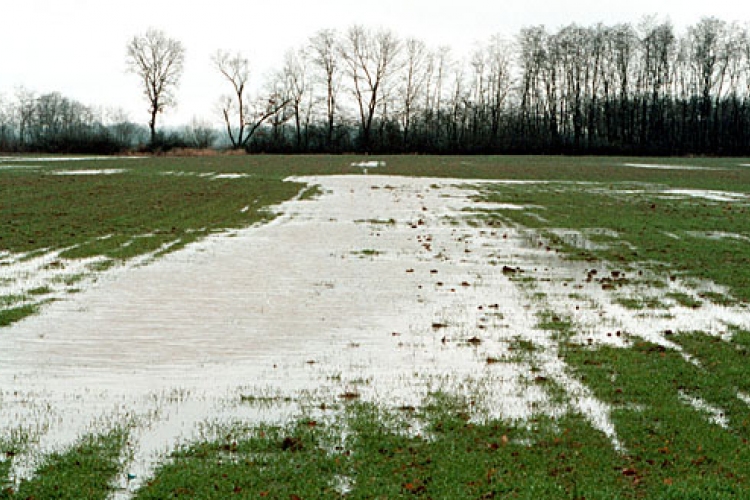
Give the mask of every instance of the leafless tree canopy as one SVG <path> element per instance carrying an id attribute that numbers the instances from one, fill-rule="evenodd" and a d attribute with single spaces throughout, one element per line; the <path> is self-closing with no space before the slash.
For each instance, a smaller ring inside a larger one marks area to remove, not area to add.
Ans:
<path id="1" fill-rule="evenodd" d="M 388 79 L 395 73 L 400 62 L 397 58 L 401 50 L 401 41 L 393 32 L 386 30 L 374 32 L 361 26 L 353 26 L 347 32 L 340 46 L 340 53 L 352 84 L 351 88 L 355 99 L 360 119 L 362 147 L 369 149 L 373 122 L 379 105 L 386 104 L 382 109 L 387 113 L 386 85 L 390 83 Z"/>
<path id="2" fill-rule="evenodd" d="M 233 54 L 223 51 L 217 51 L 211 59 L 215 68 L 231 86 L 233 94 L 222 97 L 220 103 L 220 108 L 226 128 L 227 134 L 233 148 L 239 148 L 244 145 L 246 138 L 245 134 L 246 120 L 245 116 L 248 112 L 246 101 L 247 101 L 246 88 L 250 76 L 249 61 L 239 53 Z"/>
<path id="3" fill-rule="evenodd" d="M 330 150 L 333 146 L 335 119 L 337 113 L 338 95 L 341 83 L 341 70 L 338 55 L 338 40 L 336 32 L 332 30 L 321 30 L 310 39 L 310 56 L 313 67 L 317 70 L 318 78 L 324 89 L 323 93 L 325 97 L 321 100 L 325 102 L 326 145 Z"/>
<path id="4" fill-rule="evenodd" d="M 211 62 L 227 94 L 220 96 L 218 117 L 223 121 L 223 142 L 234 148 L 279 152 L 326 152 L 515 153 L 701 154 L 750 155 L 750 26 L 707 17 L 679 32 L 669 23 L 652 16 L 635 23 L 582 25 L 572 24 L 552 30 L 530 25 L 511 38 L 496 36 L 477 44 L 467 55 L 453 53 L 450 47 L 432 48 L 419 39 L 403 39 L 390 30 L 353 26 L 342 32 L 328 29 L 315 32 L 303 46 L 289 49 L 276 70 L 251 81 L 250 61 L 241 52 L 216 52 Z M 143 133 L 128 120 L 108 121 L 102 113 L 55 93 L 40 95 L 21 89 L 10 98 L 0 96 L 0 149 L 58 149 L 93 141 L 106 150 L 113 144 L 132 144 Z M 128 44 L 128 68 L 142 79 L 142 89 L 149 103 L 151 141 L 153 145 L 157 114 L 173 103 L 184 62 L 184 47 L 159 31 L 151 30 Z M 183 143 L 208 144 L 211 135 L 187 133 Z"/>
<path id="5" fill-rule="evenodd" d="M 271 90 L 267 95 L 251 98 L 247 84 L 250 77 L 250 67 L 248 59 L 238 52 L 234 54 L 219 50 L 212 59 L 215 68 L 230 85 L 232 89 L 232 95 L 224 95 L 220 101 L 220 108 L 229 141 L 234 149 L 249 148 L 249 142 L 258 129 L 270 118 L 286 109 L 289 100 L 275 90 Z"/>
<path id="6" fill-rule="evenodd" d="M 127 62 L 128 70 L 138 76 L 141 80 L 143 92 L 149 104 L 151 143 L 154 144 L 156 137 L 156 118 L 165 108 L 176 104 L 174 93 L 178 85 L 183 72 L 185 55 L 185 49 L 179 41 L 169 38 L 161 31 L 154 29 L 149 29 L 145 34 L 136 36 L 127 44 Z"/>

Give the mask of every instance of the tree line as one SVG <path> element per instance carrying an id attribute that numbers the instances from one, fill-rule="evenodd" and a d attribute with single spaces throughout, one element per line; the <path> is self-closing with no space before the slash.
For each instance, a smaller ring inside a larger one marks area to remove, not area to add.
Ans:
<path id="1" fill-rule="evenodd" d="M 322 30 L 312 35 L 304 46 L 288 50 L 279 68 L 251 89 L 251 63 L 242 52 L 217 51 L 212 58 L 212 70 L 223 79 L 225 94 L 219 95 L 217 118 L 224 122 L 220 131 L 200 121 L 171 134 L 160 133 L 157 127 L 158 114 L 174 103 L 184 64 L 185 50 L 180 42 L 155 29 L 133 38 L 127 45 L 127 67 L 140 79 L 141 89 L 150 106 L 148 127 L 137 126 L 119 114 L 103 119 L 84 106 L 57 94 L 38 96 L 18 91 L 15 101 L 0 103 L 0 148 L 70 151 L 88 144 L 97 148 L 119 150 L 145 145 L 150 148 L 222 146 L 250 151 L 297 153 L 337 153 L 341 152 L 470 154 L 507 153 L 636 154 L 680 155 L 685 154 L 750 155 L 750 27 L 710 17 L 702 19 L 679 34 L 669 22 L 647 17 L 635 24 L 581 26 L 575 23 L 552 31 L 543 26 L 525 27 L 513 38 L 494 37 L 477 45 L 467 57 L 457 58 L 449 47 L 432 48 L 417 38 L 402 38 L 389 29 L 375 30 L 356 25 L 344 31 Z"/>
<path id="2" fill-rule="evenodd" d="M 218 136 L 212 125 L 204 121 L 197 120 L 177 130 L 157 133 L 154 137 L 150 136 L 148 127 L 133 122 L 124 110 L 117 108 L 106 109 L 87 106 L 56 92 L 38 95 L 34 92 L 22 87 L 10 98 L 0 98 L 0 151 L 69 154 L 98 154 L 107 155 L 133 151 L 162 150 L 174 148 L 208 148 L 214 144 Z"/>

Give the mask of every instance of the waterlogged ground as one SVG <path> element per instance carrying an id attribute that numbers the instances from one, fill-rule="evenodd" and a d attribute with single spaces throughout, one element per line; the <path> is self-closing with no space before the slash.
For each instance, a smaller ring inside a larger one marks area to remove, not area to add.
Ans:
<path id="1" fill-rule="evenodd" d="M 386 409 L 415 409 L 437 391 L 470 400 L 471 420 L 519 422 L 579 415 L 622 457 L 634 452 L 618 430 L 618 414 L 635 409 L 605 399 L 596 373 L 577 357 L 570 345 L 631 352 L 649 346 L 698 371 L 706 363 L 691 346 L 675 339 L 678 332 L 698 332 L 725 342 L 740 330 L 750 330 L 750 311 L 739 301 L 711 301 L 728 295 L 727 290 L 710 282 L 614 261 L 570 260 L 556 250 L 555 241 L 590 251 L 617 242 L 619 235 L 610 226 L 579 231 L 543 231 L 518 224 L 513 214 L 545 223 L 545 207 L 521 202 L 514 193 L 533 191 L 604 190 L 612 197 L 647 196 L 649 200 L 699 199 L 712 203 L 749 203 L 743 193 L 686 191 L 650 186 L 614 191 L 604 184 L 488 182 L 364 175 L 295 178 L 297 182 L 318 185 L 323 193 L 315 200 L 293 200 L 278 207 L 279 217 L 269 224 L 211 237 L 149 263 L 112 268 L 79 293 L 48 305 L 38 314 L 4 329 L 0 338 L 0 434 L 26 443 L 10 456 L 9 478 L 15 485 L 32 476 L 47 454 L 73 446 L 81 436 L 103 433 L 118 426 L 129 432 L 112 498 L 129 498 L 153 477 L 154 470 L 178 445 L 211 438 L 231 423 L 284 422 L 303 413 L 318 420 L 329 418 L 352 401 L 373 402 Z M 676 401 L 713 425 L 732 430 L 726 409 L 709 403 L 687 385 L 675 393 Z M 699 234 L 673 234 L 674 238 L 728 238 L 746 245 L 747 234 L 704 231 Z M 729 396 L 747 406 L 750 395 L 740 387 Z M 54 272 L 47 261 L 26 260 L 38 269 Z M 626 467 L 617 473 L 637 478 L 639 473 Z"/>

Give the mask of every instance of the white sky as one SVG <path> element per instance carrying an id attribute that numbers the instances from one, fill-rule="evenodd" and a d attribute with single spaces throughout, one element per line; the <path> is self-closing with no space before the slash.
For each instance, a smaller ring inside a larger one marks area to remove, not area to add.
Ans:
<path id="1" fill-rule="evenodd" d="M 160 124 L 186 124 L 194 117 L 215 120 L 215 104 L 219 96 L 228 90 L 211 65 L 210 56 L 218 49 L 243 52 L 251 59 L 253 84 L 260 84 L 264 74 L 281 66 L 285 50 L 300 46 L 319 29 L 330 28 L 344 30 L 353 24 L 390 28 L 400 36 L 421 38 L 431 46 L 450 45 L 459 56 L 469 50 L 473 43 L 485 40 L 497 33 L 512 37 L 524 26 L 544 24 L 552 30 L 575 21 L 585 26 L 597 23 L 638 22 L 645 14 L 655 14 L 674 23 L 678 31 L 706 16 L 714 16 L 726 21 L 750 22 L 750 2 L 743 0 L 567 0 L 559 2 L 535 0 L 382 0 L 371 2 L 352 0 L 214 0 L 208 1 L 173 0 L 3 0 L 0 34 L 0 94 L 10 100 L 20 84 L 38 93 L 56 91 L 90 106 L 123 107 L 132 121 L 147 122 L 147 104 L 143 101 L 137 78 L 125 72 L 126 45 L 133 36 L 154 27 L 181 41 L 186 49 L 186 67 L 178 94 L 178 107 L 160 117 Z"/>

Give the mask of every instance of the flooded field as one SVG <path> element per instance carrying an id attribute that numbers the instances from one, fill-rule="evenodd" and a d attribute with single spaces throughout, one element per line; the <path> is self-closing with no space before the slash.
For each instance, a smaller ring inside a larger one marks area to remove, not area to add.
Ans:
<path id="1" fill-rule="evenodd" d="M 112 498 L 128 498 L 151 478 L 155 468 L 179 444 L 211 437 L 213 430 L 235 422 L 283 422 L 305 413 L 322 419 L 348 401 L 370 401 L 387 408 L 417 408 L 430 393 L 443 392 L 470 398 L 475 422 L 491 419 L 520 422 L 541 416 L 556 418 L 571 412 L 580 414 L 622 454 L 628 451 L 611 419 L 612 405 L 600 399 L 567 365 L 562 354 L 566 343 L 623 348 L 645 341 L 678 354 L 693 366 L 702 363 L 673 339 L 677 331 L 700 331 L 719 339 L 730 338 L 737 329 L 750 329 L 750 311 L 741 303 L 719 305 L 705 298 L 707 292 L 719 296 L 727 291 L 711 282 L 656 274 L 652 269 L 567 258 L 551 246 L 548 234 L 487 213 L 528 212 L 543 221 L 545 208 L 519 203 L 517 199 L 479 200 L 487 188 L 525 189 L 534 184 L 365 175 L 298 177 L 293 181 L 321 187 L 317 199 L 289 201 L 275 208 L 280 215 L 271 223 L 209 237 L 156 260 L 145 259 L 108 270 L 77 293 L 43 307 L 42 312 L 4 329 L 0 338 L 0 432 L 5 436 L 22 436 L 28 445 L 11 459 L 10 480 L 16 483 L 32 476 L 46 454 L 68 448 L 83 435 L 100 433 L 119 424 L 131 430 Z M 43 256 L 26 261 L 6 253 L 5 286 L 32 288 L 58 257 Z M 619 237 L 611 228 L 554 233 L 568 245 L 593 249 Z M 743 194 L 655 189 L 653 199 L 694 198 L 712 201 L 746 200 Z M 681 400 L 724 426 L 721 410 L 684 391 Z M 738 399 L 750 401 L 748 393 L 736 391 Z M 560 189 L 584 189 L 573 184 L 561 184 Z M 593 182 L 586 189 L 607 189 Z"/>

